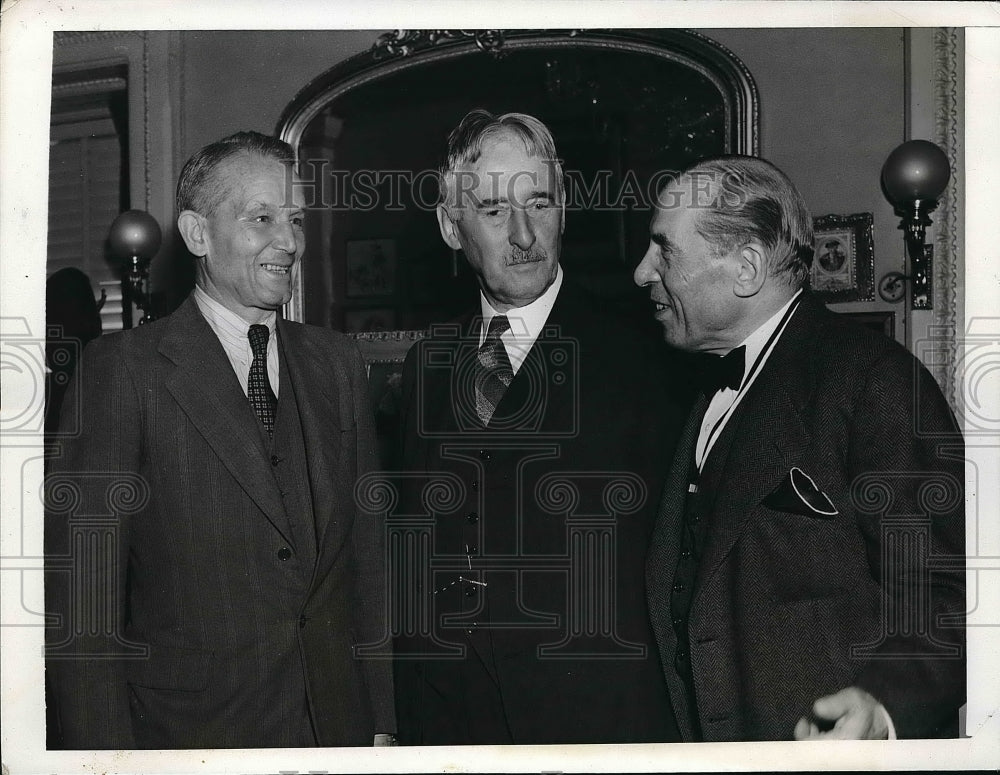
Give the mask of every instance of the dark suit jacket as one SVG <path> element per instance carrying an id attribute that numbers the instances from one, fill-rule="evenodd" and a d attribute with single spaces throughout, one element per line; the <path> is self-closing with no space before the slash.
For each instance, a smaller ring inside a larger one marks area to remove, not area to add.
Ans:
<path id="1" fill-rule="evenodd" d="M 703 468 L 697 512 L 708 521 L 707 540 L 698 569 L 689 620 L 690 652 L 700 726 L 705 740 L 791 739 L 797 718 L 808 714 L 814 699 L 853 685 L 868 691 L 885 705 L 901 738 L 954 734 L 954 722 L 965 692 L 962 616 L 964 609 L 964 445 L 950 411 L 934 380 L 909 352 L 888 339 L 844 320 L 807 295 L 754 384 L 729 422 Z M 685 740 L 697 735 L 672 660 L 677 640 L 669 619 L 669 584 L 676 566 L 688 460 L 675 460 L 661 507 L 648 569 L 651 610 L 674 703 Z M 828 517 L 798 513 L 801 509 L 765 505 L 793 467 L 801 468 L 831 500 L 840 514 Z M 698 430 L 690 421 L 686 435 L 692 439 Z"/>
<path id="2" fill-rule="evenodd" d="M 657 342 L 646 342 L 601 312 L 598 304 L 565 281 L 545 327 L 504 396 L 488 429 L 477 428 L 471 379 L 480 323 L 470 315 L 452 327 L 439 328 L 412 349 L 404 367 L 403 398 L 405 425 L 400 502 L 390 528 L 420 514 L 426 518 L 429 554 L 409 565 L 398 597 L 416 589 L 410 605 L 425 606 L 426 620 L 396 605 L 396 688 L 401 742 L 417 744 L 620 742 L 667 739 L 676 734 L 645 608 L 643 564 L 662 478 L 683 414 L 663 393 L 670 383 Z"/>
<path id="3" fill-rule="evenodd" d="M 377 639 L 384 627 L 383 525 L 370 516 L 357 515 L 352 491 L 357 477 L 375 466 L 373 428 L 364 369 L 356 349 L 336 332 L 279 320 L 280 375 L 279 424 L 287 407 L 297 407 L 301 430 L 284 458 L 272 452 L 222 347 L 190 298 L 171 317 L 98 340 L 88 346 L 63 413 L 64 428 L 78 421 L 82 429 L 52 462 L 47 487 L 47 608 L 59 617 L 49 635 L 48 667 L 64 748 L 134 748 L 371 745 L 374 733 L 394 730 L 390 669 L 386 664 L 354 659 L 354 644 Z"/>

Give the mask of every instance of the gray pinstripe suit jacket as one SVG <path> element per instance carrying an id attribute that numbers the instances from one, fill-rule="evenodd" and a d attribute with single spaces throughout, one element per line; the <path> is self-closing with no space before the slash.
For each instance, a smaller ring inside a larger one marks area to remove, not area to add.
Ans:
<path id="1" fill-rule="evenodd" d="M 87 348 L 63 410 L 62 426 L 80 431 L 64 441 L 47 477 L 47 610 L 59 616 L 50 629 L 48 671 L 63 748 L 140 748 L 371 745 L 374 732 L 394 732 L 390 664 L 354 658 L 355 644 L 378 641 L 384 627 L 383 527 L 372 516 L 358 514 L 352 495 L 356 478 L 375 466 L 374 435 L 364 369 L 356 349 L 336 332 L 278 320 L 281 363 L 279 413 L 293 430 L 280 450 L 278 431 L 271 449 L 214 333 L 189 298 L 171 317 L 140 328 L 102 338 Z"/>

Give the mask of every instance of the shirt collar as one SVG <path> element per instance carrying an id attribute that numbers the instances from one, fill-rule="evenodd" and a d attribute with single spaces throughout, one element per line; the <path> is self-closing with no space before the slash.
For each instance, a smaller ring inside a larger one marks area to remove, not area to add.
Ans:
<path id="1" fill-rule="evenodd" d="M 200 286 L 196 285 L 194 291 L 194 299 L 203 316 L 220 339 L 227 340 L 234 343 L 238 342 L 248 346 L 248 333 L 250 324 L 206 293 Z M 271 339 L 275 334 L 277 314 L 274 310 L 268 312 L 261 324 L 267 325 Z"/>
<path id="2" fill-rule="evenodd" d="M 746 347 L 744 362 L 744 378 L 749 367 L 754 364 L 776 330 L 789 307 L 802 292 L 800 288 L 793 296 L 762 325 L 747 337 L 741 344 Z"/>
<path id="3" fill-rule="evenodd" d="M 506 313 L 500 313 L 492 306 L 480 290 L 480 296 L 483 325 L 480 334 L 480 345 L 484 341 L 486 332 L 493 317 L 499 314 L 506 314 L 510 323 L 510 334 L 515 341 L 533 342 L 541 332 L 548 318 L 562 284 L 563 276 L 561 265 L 557 265 L 557 271 L 555 279 L 542 295 L 525 306 L 513 308 Z"/>

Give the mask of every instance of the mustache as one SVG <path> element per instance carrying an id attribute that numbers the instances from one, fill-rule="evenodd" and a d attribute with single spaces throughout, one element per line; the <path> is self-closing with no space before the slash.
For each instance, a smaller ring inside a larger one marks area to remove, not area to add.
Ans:
<path id="1" fill-rule="evenodd" d="M 516 247 L 512 247 L 505 258 L 508 265 L 513 265 L 538 262 L 548 259 L 547 251 L 543 248 L 531 248 L 526 250 Z"/>

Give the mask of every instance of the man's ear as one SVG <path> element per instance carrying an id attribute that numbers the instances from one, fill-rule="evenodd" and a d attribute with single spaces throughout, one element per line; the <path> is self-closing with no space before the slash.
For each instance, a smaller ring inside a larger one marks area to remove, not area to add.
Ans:
<path id="1" fill-rule="evenodd" d="M 185 210 L 180 213 L 177 220 L 178 229 L 189 251 L 196 257 L 204 257 L 209 251 L 209 239 L 207 233 L 207 222 L 203 215 L 190 210 Z"/>
<path id="2" fill-rule="evenodd" d="M 765 251 L 762 245 L 751 242 L 739 249 L 736 255 L 737 269 L 734 281 L 734 291 L 740 298 L 747 298 L 756 295 L 763 287 L 767 278 L 768 267 Z"/>
<path id="3" fill-rule="evenodd" d="M 438 205 L 437 210 L 437 217 L 442 238 L 449 247 L 455 250 L 460 250 L 462 246 L 458 236 L 458 231 L 456 223 L 452 218 L 445 205 Z"/>

